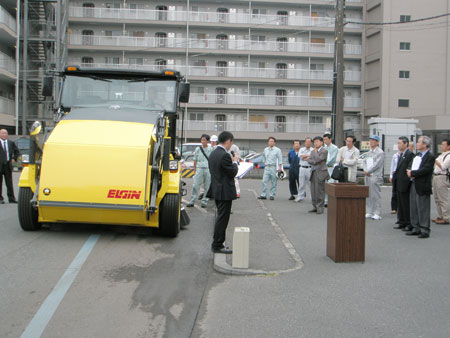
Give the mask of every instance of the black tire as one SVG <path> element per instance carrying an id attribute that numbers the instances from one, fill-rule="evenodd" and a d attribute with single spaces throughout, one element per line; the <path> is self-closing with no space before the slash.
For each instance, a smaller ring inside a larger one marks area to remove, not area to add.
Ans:
<path id="1" fill-rule="evenodd" d="M 33 207 L 31 203 L 31 198 L 32 200 L 34 194 L 30 188 L 19 188 L 18 203 L 18 210 L 19 222 L 22 229 L 26 231 L 35 231 L 41 229 L 41 225 L 38 221 L 38 212 Z"/>
<path id="2" fill-rule="evenodd" d="M 180 196 L 177 194 L 166 194 L 160 204 L 159 217 L 159 224 L 162 235 L 168 237 L 177 237 L 180 230 L 180 210 L 181 206 L 180 201 Z"/>

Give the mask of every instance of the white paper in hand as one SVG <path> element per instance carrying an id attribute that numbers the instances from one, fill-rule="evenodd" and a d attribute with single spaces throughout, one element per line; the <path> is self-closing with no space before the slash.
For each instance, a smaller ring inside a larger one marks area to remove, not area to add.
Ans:
<path id="1" fill-rule="evenodd" d="M 243 178 L 249 171 L 253 169 L 253 163 L 249 162 L 240 162 L 237 175 L 235 176 L 239 179 Z"/>
<path id="2" fill-rule="evenodd" d="M 422 159 L 423 158 L 419 156 L 415 156 L 417 157 L 414 157 L 413 162 L 411 168 L 412 171 L 418 170 L 420 166 Z"/>

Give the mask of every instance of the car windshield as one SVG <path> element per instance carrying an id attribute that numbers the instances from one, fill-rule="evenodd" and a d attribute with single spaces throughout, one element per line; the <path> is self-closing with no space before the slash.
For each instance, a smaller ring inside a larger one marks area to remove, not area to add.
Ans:
<path id="1" fill-rule="evenodd" d="M 65 79 L 63 93 L 61 101 L 62 106 L 68 108 L 93 108 L 102 107 L 112 109 L 125 109 L 127 108 L 144 110 L 176 112 L 176 81 L 164 80 L 156 80 L 142 79 L 141 81 L 134 79 L 116 79 L 102 78 L 93 76 L 89 77 L 83 76 L 67 76 Z"/>

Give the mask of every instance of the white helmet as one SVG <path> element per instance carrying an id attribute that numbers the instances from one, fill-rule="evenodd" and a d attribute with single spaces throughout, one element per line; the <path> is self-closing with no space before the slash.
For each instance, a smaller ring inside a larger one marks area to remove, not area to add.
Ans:
<path id="1" fill-rule="evenodd" d="M 217 142 L 218 140 L 218 139 L 217 135 L 212 135 L 210 139 L 210 141 Z"/>

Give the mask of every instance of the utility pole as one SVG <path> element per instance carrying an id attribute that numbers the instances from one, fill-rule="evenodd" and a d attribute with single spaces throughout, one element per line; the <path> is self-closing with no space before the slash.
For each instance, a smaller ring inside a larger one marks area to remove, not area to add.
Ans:
<path id="1" fill-rule="evenodd" d="M 344 133 L 343 129 L 344 121 L 344 16 L 345 0 L 336 0 L 335 38 L 334 62 L 333 85 L 332 108 L 332 132 L 335 143 L 339 147 L 344 146 Z"/>

